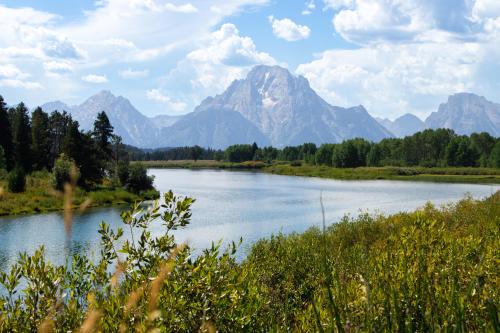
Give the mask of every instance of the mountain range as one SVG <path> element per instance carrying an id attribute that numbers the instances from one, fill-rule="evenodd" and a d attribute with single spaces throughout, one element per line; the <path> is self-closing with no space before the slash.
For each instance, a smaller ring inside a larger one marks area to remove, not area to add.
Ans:
<path id="1" fill-rule="evenodd" d="M 124 143 L 145 148 L 171 147 L 197 145 L 214 148 L 224 148 L 232 144 L 256 142 L 259 146 L 272 145 L 278 147 L 312 142 L 317 144 L 341 142 L 342 140 L 359 137 L 375 142 L 390 137 L 402 137 L 427 128 L 448 127 L 461 134 L 484 131 L 496 136 L 500 135 L 500 105 L 488 101 L 484 98 L 473 94 L 463 93 L 450 96 L 447 102 L 440 105 L 438 111 L 431 114 L 424 122 L 414 115 L 407 114 L 393 121 L 386 119 L 373 118 L 362 105 L 346 108 L 330 105 L 314 92 L 305 78 L 301 76 L 294 76 L 287 70 L 278 66 L 260 66 L 253 67 L 245 79 L 234 81 L 222 94 L 207 98 L 190 113 L 180 116 L 161 115 L 154 117 L 148 117 L 139 112 L 125 97 L 113 95 L 110 91 L 102 91 L 88 99 L 80 105 L 71 106 L 59 101 L 47 103 L 41 106 L 47 113 L 56 110 L 69 112 L 80 124 L 81 128 L 87 130 L 91 129 L 98 112 L 105 110 L 117 134 L 121 136 Z"/>

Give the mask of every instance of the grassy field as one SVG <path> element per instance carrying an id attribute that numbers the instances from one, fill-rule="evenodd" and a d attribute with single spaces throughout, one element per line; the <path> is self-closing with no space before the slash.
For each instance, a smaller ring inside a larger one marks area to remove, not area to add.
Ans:
<path id="1" fill-rule="evenodd" d="M 263 168 L 263 171 L 276 174 L 315 177 L 335 179 L 354 180 L 374 180 L 378 179 L 444 182 L 477 183 L 492 183 L 496 184 L 500 183 L 500 169 L 480 168 L 435 168 L 413 167 L 371 167 L 349 168 L 337 168 L 304 164 L 296 166 L 289 164 L 276 164 Z"/>
<path id="2" fill-rule="evenodd" d="M 222 161 L 208 160 L 200 160 L 196 161 L 192 160 L 168 160 L 164 161 L 141 161 L 140 163 L 149 168 L 175 168 L 198 169 L 260 169 L 265 168 L 268 164 L 258 161 L 251 161 L 240 163 L 235 163 Z"/>
<path id="3" fill-rule="evenodd" d="M 241 163 L 233 163 L 221 161 L 207 160 L 200 160 L 195 162 L 192 160 L 171 160 L 167 161 L 150 161 L 140 162 L 149 168 L 177 168 L 200 169 L 241 169 L 258 170 L 269 173 L 284 175 L 302 176 L 346 180 L 403 180 L 460 183 L 475 183 L 500 184 L 500 169 L 484 168 L 454 168 L 450 167 L 444 168 L 404 167 L 371 167 L 349 168 L 337 168 L 299 163 L 275 162 L 271 164 L 257 161 L 252 161 Z"/>
<path id="4" fill-rule="evenodd" d="M 6 190 L 7 184 L 5 177 L 0 177 L 0 216 L 38 213 L 63 210 L 63 198 L 61 194 L 53 190 L 49 173 L 38 172 L 33 175 L 27 176 L 26 183 L 26 191 L 22 193 L 11 193 Z M 76 189 L 73 200 L 73 208 L 78 208 L 83 204 L 87 207 L 94 207 L 114 205 L 128 204 L 144 200 L 156 199 L 159 195 L 157 191 L 149 191 L 138 195 L 127 191 L 122 188 L 109 185 L 101 185 L 90 191 L 85 191 L 80 188 Z"/>

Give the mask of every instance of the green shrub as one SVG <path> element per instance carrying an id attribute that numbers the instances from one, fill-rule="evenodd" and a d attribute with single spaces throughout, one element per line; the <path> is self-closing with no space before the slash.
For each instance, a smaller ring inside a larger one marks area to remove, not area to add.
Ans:
<path id="1" fill-rule="evenodd" d="M 141 164 L 137 163 L 130 166 L 128 173 L 128 177 L 126 187 L 129 190 L 135 193 L 137 193 L 148 190 L 152 189 L 153 185 L 154 177 L 147 175 L 147 171 L 146 167 Z"/>
<path id="2" fill-rule="evenodd" d="M 117 165 L 116 166 L 115 176 L 121 186 L 125 186 L 126 185 L 129 178 L 129 173 L 130 165 L 128 161 L 118 161 Z"/>
<path id="3" fill-rule="evenodd" d="M 26 187 L 26 176 L 24 171 L 21 166 L 17 166 L 9 173 L 8 180 L 8 188 L 10 192 L 15 193 L 20 193 L 25 191 Z"/>
<path id="4" fill-rule="evenodd" d="M 79 171 L 75 164 L 74 160 L 68 157 L 64 154 L 61 154 L 59 158 L 55 162 L 53 170 L 53 185 L 56 190 L 63 191 L 64 189 L 64 184 L 72 182 L 77 182 L 79 177 Z"/>

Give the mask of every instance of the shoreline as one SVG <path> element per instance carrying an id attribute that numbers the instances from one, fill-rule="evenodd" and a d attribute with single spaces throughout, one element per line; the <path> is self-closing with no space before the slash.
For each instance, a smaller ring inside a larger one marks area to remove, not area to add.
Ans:
<path id="1" fill-rule="evenodd" d="M 311 177 L 326 179 L 347 180 L 386 180 L 409 181 L 419 181 L 443 183 L 488 184 L 500 184 L 500 169 L 484 168 L 477 168 L 473 167 L 467 168 L 460 167 L 456 168 L 450 167 L 436 168 L 418 167 L 370 167 L 348 168 L 337 168 L 326 166 L 308 165 L 310 164 L 291 162 L 279 162 L 270 164 L 258 161 L 252 161 L 237 163 L 208 160 L 200 160 L 195 162 L 191 160 L 171 160 L 167 161 L 140 161 L 146 168 L 171 169 L 192 169 L 235 170 L 252 170 L 270 174 L 294 176 Z"/>
<path id="2" fill-rule="evenodd" d="M 53 190 L 46 177 L 37 177 L 27 176 L 27 191 L 20 193 L 11 193 L 6 191 L 6 180 L 0 180 L 0 188 L 3 188 L 3 193 L 0 193 L 0 217 L 7 217 L 64 211 L 62 194 Z M 138 194 L 129 192 L 122 188 L 109 185 L 105 186 L 102 185 L 90 191 L 86 191 L 78 187 L 73 196 L 72 210 L 77 210 L 82 208 L 88 208 L 109 207 L 130 204 L 137 202 L 155 199 L 159 197 L 159 192 L 155 189 L 146 191 Z"/>

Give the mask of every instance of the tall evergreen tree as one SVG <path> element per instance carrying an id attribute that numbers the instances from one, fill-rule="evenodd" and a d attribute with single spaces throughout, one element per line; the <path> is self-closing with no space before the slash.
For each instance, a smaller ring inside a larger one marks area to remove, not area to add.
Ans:
<path id="1" fill-rule="evenodd" d="M 40 170 L 44 168 L 48 169 L 51 167 L 50 158 L 50 153 L 49 118 L 48 114 L 43 111 L 39 106 L 32 112 L 31 123 L 31 138 L 32 142 L 31 147 L 32 151 L 33 163 L 33 170 Z"/>
<path id="2" fill-rule="evenodd" d="M 51 167 L 53 163 L 59 156 L 62 152 L 63 146 L 63 141 L 65 137 L 67 129 L 69 125 L 72 121 L 71 117 L 68 113 L 64 111 L 62 113 L 55 111 L 50 114 L 49 121 L 50 148 L 50 155 Z"/>
<path id="3" fill-rule="evenodd" d="M 26 171 L 30 171 L 32 158 L 31 153 L 31 129 L 29 116 L 27 107 L 21 102 L 17 107 L 10 112 L 11 116 L 11 124 L 13 147 L 13 154 L 16 165 L 20 166 Z"/>
<path id="4" fill-rule="evenodd" d="M 0 94 L 0 145 L 3 149 L 6 166 L 9 170 L 12 168 L 14 163 L 13 158 L 13 150 L 12 137 L 11 126 L 8 111 L 6 105 L 2 96 Z"/>
<path id="5" fill-rule="evenodd" d="M 108 160 L 111 158 L 112 151 L 111 146 L 111 140 L 113 136 L 113 127 L 110 122 L 104 110 L 97 115 L 97 118 L 94 123 L 93 137 L 97 144 L 97 146 L 101 154 L 103 159 Z"/>

